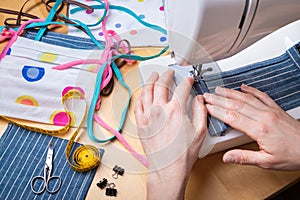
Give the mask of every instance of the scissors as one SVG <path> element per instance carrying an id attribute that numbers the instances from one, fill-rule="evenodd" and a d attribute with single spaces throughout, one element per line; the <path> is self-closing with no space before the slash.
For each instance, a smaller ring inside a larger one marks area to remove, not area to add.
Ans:
<path id="1" fill-rule="evenodd" d="M 51 176 L 52 170 L 53 157 L 54 149 L 53 151 L 54 146 L 53 142 L 50 142 L 50 143 L 47 154 L 46 161 L 44 167 L 44 176 L 36 176 L 32 178 L 31 183 L 31 188 L 32 192 L 36 194 L 40 194 L 44 192 L 46 190 L 48 193 L 53 194 L 59 191 L 60 188 L 62 183 L 62 179 L 58 176 Z M 41 185 L 35 184 L 37 181 L 40 182 L 42 181 L 42 188 L 41 187 Z M 50 182 L 53 187 L 53 190 L 49 189 Z M 37 190 L 33 188 L 41 188 L 41 189 Z M 57 183 L 59 183 L 58 186 L 57 185 L 56 187 Z M 33 186 L 37 185 L 36 186 L 36 187 Z"/>

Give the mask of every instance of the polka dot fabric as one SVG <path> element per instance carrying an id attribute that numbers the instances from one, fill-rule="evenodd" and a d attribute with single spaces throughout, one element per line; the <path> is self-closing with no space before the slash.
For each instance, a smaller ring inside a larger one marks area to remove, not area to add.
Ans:
<path id="1" fill-rule="evenodd" d="M 106 26 L 107 30 L 113 30 L 120 35 L 122 39 L 126 39 L 130 42 L 132 46 L 163 46 L 167 45 L 167 37 L 162 33 L 144 26 L 126 12 L 113 9 L 110 9 L 108 18 Z M 135 13 L 138 17 L 144 21 L 152 24 L 157 25 L 165 29 L 166 28 L 164 11 L 163 0 L 109 0 L 110 5 L 121 6 L 129 9 Z M 100 19 L 104 11 L 99 9 L 93 12 L 83 11 L 79 11 L 75 13 L 69 13 L 69 18 L 79 20 L 86 24 L 92 24 L 96 22 Z M 96 27 L 91 27 L 91 30 L 94 36 L 99 40 L 104 40 L 103 34 L 101 30 L 101 24 Z M 83 37 L 89 37 L 81 31 L 73 27 L 69 27 L 69 31 L 68 34 Z M 79 1 L 88 5 L 99 5 L 99 3 L 88 0 L 81 0 Z M 71 6 L 69 10 L 76 7 L 77 6 Z"/>
<path id="2" fill-rule="evenodd" d="M 74 99 L 66 102 L 71 112 L 69 117 L 62 106 L 62 97 L 69 91 L 74 89 L 84 94 L 89 105 L 93 95 L 93 86 L 95 83 L 96 74 L 92 70 L 98 66 L 90 65 L 80 65 L 70 69 L 61 71 L 52 69 L 52 67 L 79 59 L 97 58 L 104 52 L 100 50 L 79 50 L 52 45 L 19 37 L 15 43 L 11 47 L 10 54 L 5 56 L 0 63 L 0 85 L 4 86 L 0 89 L 0 115 L 28 120 L 61 126 L 64 126 L 70 122 L 72 126 L 77 126 L 81 119 L 85 105 L 83 99 Z"/>

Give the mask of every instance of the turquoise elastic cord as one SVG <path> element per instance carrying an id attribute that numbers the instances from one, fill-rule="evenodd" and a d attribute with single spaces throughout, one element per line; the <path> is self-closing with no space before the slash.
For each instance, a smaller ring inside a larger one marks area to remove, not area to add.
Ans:
<path id="1" fill-rule="evenodd" d="M 100 88 L 102 81 L 102 76 L 104 72 L 105 67 L 108 67 L 106 62 L 101 67 L 97 74 L 94 92 L 90 107 L 89 108 L 87 119 L 87 131 L 89 136 L 94 142 L 103 143 L 109 142 L 115 138 L 115 136 L 105 139 L 101 140 L 95 137 L 93 131 L 93 118 L 96 105 L 100 92 Z M 130 89 L 128 85 L 124 81 L 121 72 L 113 61 L 111 65 L 115 73 L 117 78 L 121 84 L 126 89 L 128 93 L 128 97 L 127 102 L 122 112 L 121 119 L 118 130 L 119 132 L 123 128 L 130 103 Z M 108 8 L 122 11 L 127 13 L 133 17 L 139 22 L 143 25 L 147 27 L 158 31 L 166 35 L 167 31 L 160 26 L 154 25 L 144 21 L 133 12 L 125 7 L 110 5 Z M 155 58 L 162 55 L 167 51 L 169 47 L 167 45 L 162 51 L 155 55 L 151 56 L 144 56 L 146 57 L 136 55 L 124 54 L 118 55 L 111 58 L 113 60 L 120 58 L 124 58 L 134 60 L 143 61 Z M 96 9 L 105 9 L 105 4 L 97 0 L 95 0 L 103 5 L 95 5 L 90 7 Z M 84 8 L 78 7 L 70 10 L 71 15 L 72 14 L 78 11 L 84 10 Z M 94 24 L 88 25 L 86 26 L 94 26 L 99 25 L 106 15 L 106 11 L 100 21 Z"/>
<path id="2" fill-rule="evenodd" d="M 99 93 L 100 95 L 100 88 L 102 81 L 102 77 L 105 67 L 108 63 L 104 63 L 101 67 L 97 74 L 96 80 L 95 87 L 92 100 L 88 111 L 87 120 L 87 131 L 89 136 L 94 142 L 103 143 L 109 142 L 115 138 L 115 136 L 102 140 L 98 139 L 94 136 L 93 129 L 93 117 L 96 105 L 98 98 Z M 119 131 L 123 128 L 130 103 L 130 89 L 128 85 L 125 82 L 120 71 L 113 61 L 112 63 L 112 67 L 115 73 L 117 78 L 120 82 L 122 86 L 126 88 L 128 92 L 128 97 L 127 102 L 122 112 L 120 124 L 118 130 Z M 142 61 L 158 57 L 160 56 L 168 50 L 168 46 L 162 50 L 162 51 L 155 55 L 151 56 L 142 57 L 142 56 L 133 55 L 125 54 L 119 55 L 112 57 L 112 61 L 113 60 L 120 58 L 126 58 L 135 60 Z"/>
<path id="3" fill-rule="evenodd" d="M 91 104 L 88 111 L 87 120 L 87 132 L 89 136 L 94 142 L 103 143 L 109 142 L 115 138 L 115 136 L 105 139 L 102 140 L 95 137 L 93 131 L 93 117 L 98 97 L 100 93 L 100 88 L 102 80 L 102 76 L 104 72 L 105 67 L 107 67 L 107 63 L 106 63 L 101 66 L 101 67 L 97 75 L 96 80 L 95 87 L 93 95 L 93 100 L 92 98 Z M 119 69 L 113 61 L 112 63 L 112 68 L 114 71 L 118 80 L 124 88 L 126 88 L 128 94 L 127 101 L 127 102 L 122 112 L 121 119 L 118 130 L 119 131 L 121 130 L 125 122 L 126 117 L 128 109 L 129 109 L 130 101 L 130 96 L 131 92 L 129 86 L 125 83 L 121 73 Z"/>
<path id="4" fill-rule="evenodd" d="M 105 6 L 105 3 L 101 2 L 103 1 L 93 0 L 99 3 L 103 6 L 103 9 L 105 9 L 103 14 L 101 18 L 96 23 L 92 24 L 87 24 L 88 27 L 92 27 L 97 26 L 101 23 L 102 23 L 102 22 L 106 16 L 107 14 L 107 10 Z"/>
<path id="5" fill-rule="evenodd" d="M 56 0 L 56 1 L 53 7 L 49 13 L 46 19 L 45 18 L 45 22 L 50 22 L 54 19 L 53 18 L 57 11 L 58 7 L 62 4 L 63 0 Z M 47 28 L 48 27 L 41 27 L 37 34 L 35 39 L 36 41 L 40 41 L 45 32 Z"/>
<path id="6" fill-rule="evenodd" d="M 127 102 L 122 112 L 120 124 L 118 130 L 119 132 L 122 129 L 125 122 L 126 117 L 128 109 L 129 109 L 130 101 L 130 99 L 131 91 L 129 87 L 125 82 L 122 76 L 122 74 L 119 69 L 116 65 L 115 62 L 112 62 L 112 68 L 114 71 L 117 78 L 123 87 L 126 88 L 128 94 L 127 98 Z"/>
<path id="7" fill-rule="evenodd" d="M 17 28 L 13 28 L 6 26 L 0 26 L 0 34 L 2 32 L 4 28 L 11 29 L 17 31 L 19 29 Z"/>
<path id="8" fill-rule="evenodd" d="M 167 31 L 161 27 L 153 24 L 151 24 L 143 20 L 137 15 L 134 12 L 127 8 L 121 6 L 109 5 L 109 8 L 112 9 L 119 10 L 124 12 L 130 15 L 135 18 L 138 22 L 147 27 L 158 31 L 166 35 L 167 35 Z M 70 13 L 73 14 L 79 11 L 84 10 L 84 8 L 78 7 L 73 9 L 72 10 L 71 8 Z M 105 9 L 105 6 L 103 5 L 93 5 L 92 8 L 97 9 Z"/>
<path id="9" fill-rule="evenodd" d="M 101 44 L 99 42 L 93 35 L 87 26 L 81 22 L 77 20 L 71 20 L 73 21 L 77 23 L 78 24 L 69 24 L 62 22 L 52 22 L 54 21 L 46 22 L 38 22 L 32 23 L 26 26 L 26 29 L 38 27 L 46 27 L 50 25 L 61 25 L 72 26 L 76 27 L 77 26 L 81 26 L 85 30 L 87 34 L 95 44 L 100 50 L 104 50 L 105 47 Z"/>
<path id="10" fill-rule="evenodd" d="M 111 59 L 116 59 L 121 58 L 128 59 L 132 60 L 143 61 L 155 58 L 160 56 L 166 52 L 169 48 L 169 46 L 164 47 L 158 54 L 157 54 L 150 56 L 142 56 L 127 54 L 123 54 L 111 57 L 113 58 Z"/>
<path id="11" fill-rule="evenodd" d="M 100 87 L 102 82 L 102 78 L 105 68 L 107 64 L 107 62 L 103 64 L 97 74 L 96 79 L 95 87 L 92 100 L 88 111 L 87 120 L 87 132 L 89 136 L 94 142 L 103 143 L 109 142 L 115 138 L 115 136 L 111 137 L 107 139 L 102 140 L 98 139 L 94 136 L 93 129 L 93 117 L 95 109 L 99 94 L 100 94 Z"/>
<path id="12" fill-rule="evenodd" d="M 97 46 L 100 50 L 104 50 L 106 48 L 102 45 L 101 45 L 91 32 L 87 25 L 78 20 L 72 19 L 69 18 L 64 15 L 60 15 L 63 17 L 76 23 L 80 26 L 84 28 L 87 34 L 91 39 Z"/>

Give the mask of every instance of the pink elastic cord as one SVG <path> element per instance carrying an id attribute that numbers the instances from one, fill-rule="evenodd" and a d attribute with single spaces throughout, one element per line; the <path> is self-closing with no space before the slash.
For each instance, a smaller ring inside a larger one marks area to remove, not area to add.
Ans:
<path id="1" fill-rule="evenodd" d="M 147 159 L 139 154 L 130 146 L 122 135 L 117 131 L 112 128 L 101 119 L 98 115 L 94 114 L 94 118 L 96 122 L 100 124 L 101 126 L 107 130 L 108 130 L 113 133 L 122 144 L 127 148 L 129 152 L 135 156 L 144 166 L 148 167 L 149 164 Z"/>
<path id="2" fill-rule="evenodd" d="M 13 35 L 17 32 L 11 29 L 4 28 L 3 27 L 2 32 L 0 36 L 0 42 L 2 42 L 6 40 L 7 39 L 9 39 L 13 37 Z"/>
<path id="3" fill-rule="evenodd" d="M 129 152 L 137 158 L 144 166 L 148 167 L 149 164 L 147 159 L 142 156 L 135 151 L 127 142 L 121 134 L 116 130 L 112 128 L 101 119 L 98 115 L 94 114 L 94 118 L 97 123 L 98 123 L 104 128 L 108 130 L 113 133 L 122 144 L 127 148 Z M 113 52 L 115 55 L 119 53 L 114 49 L 112 48 L 114 44 L 113 43 L 113 38 L 118 42 L 119 42 L 121 48 L 126 52 L 128 52 L 129 51 L 125 44 L 124 44 L 114 31 L 110 31 L 108 32 L 105 27 L 106 22 L 107 20 L 108 14 L 107 14 L 102 23 L 102 30 L 104 37 L 106 41 L 106 49 L 110 48 L 110 52 L 114 51 Z M 109 9 L 109 7 L 108 0 L 104 0 L 105 1 L 107 12 Z M 101 100 L 100 95 L 98 101 L 101 102 Z"/>
<path id="4" fill-rule="evenodd" d="M 42 22 L 45 20 L 39 19 L 31 19 L 33 20 L 29 20 L 22 24 L 19 28 L 17 32 L 12 32 L 10 33 L 14 35 L 11 36 L 11 38 L 3 50 L 0 55 L 0 60 L 1 60 L 6 56 L 8 51 L 12 45 L 17 39 L 17 38 L 23 31 L 26 26 L 31 23 L 36 22 Z"/>
<path id="5" fill-rule="evenodd" d="M 126 46 L 125 43 L 119 36 L 116 32 L 112 30 L 108 30 L 107 32 L 114 38 L 117 43 L 118 41 L 118 43 L 124 52 L 128 54 L 131 54 L 129 47 Z M 124 59 L 127 63 L 127 64 L 131 65 L 135 63 L 137 61 L 129 59 Z M 114 55 L 116 55 L 120 54 L 119 52 L 114 49 L 113 50 Z"/>
<path id="6" fill-rule="evenodd" d="M 102 30 L 106 43 L 105 48 L 101 56 L 100 60 L 79 60 L 75 61 L 65 64 L 54 67 L 53 69 L 62 70 L 78 65 L 85 64 L 97 64 L 98 66 L 95 72 L 98 72 L 100 67 L 105 63 L 106 63 L 103 75 L 102 76 L 102 80 L 100 88 L 103 89 L 109 82 L 112 77 L 112 73 L 111 62 L 112 56 L 121 54 L 114 48 L 114 41 L 118 42 L 118 43 L 123 51 L 129 53 L 129 49 L 126 45 L 117 34 L 117 33 L 112 30 L 106 30 L 105 26 L 107 19 L 108 13 L 102 22 Z M 135 151 L 127 142 L 121 134 L 116 130 L 112 128 L 101 119 L 98 115 L 94 114 L 94 120 L 98 123 L 104 128 L 108 130 L 113 133 L 122 144 L 127 148 L 129 152 L 133 155 L 144 165 L 148 168 L 148 163 L 147 159 L 142 156 Z M 100 93 L 98 99 L 96 106 L 96 110 L 100 109 L 101 101 Z M 105 0 L 106 8 L 108 12 L 109 9 L 108 0 Z M 127 59 L 126 60 L 130 65 L 136 61 L 134 61 Z"/>

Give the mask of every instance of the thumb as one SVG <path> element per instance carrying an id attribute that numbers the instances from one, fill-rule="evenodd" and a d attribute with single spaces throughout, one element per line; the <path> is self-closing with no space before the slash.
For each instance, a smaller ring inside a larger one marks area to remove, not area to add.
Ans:
<path id="1" fill-rule="evenodd" d="M 195 97 L 193 101 L 192 110 L 193 114 L 192 115 L 192 122 L 196 132 L 197 133 L 201 135 L 205 135 L 207 131 L 207 112 L 206 108 L 204 104 L 204 100 L 202 96 L 200 95 L 199 95 Z"/>
<path id="2" fill-rule="evenodd" d="M 258 151 L 244 150 L 231 150 L 227 152 L 226 152 L 223 157 L 223 162 L 226 163 L 230 163 L 248 165 L 255 165 L 260 166 L 264 163 L 266 158 L 265 157 L 263 153 L 263 152 Z"/>

